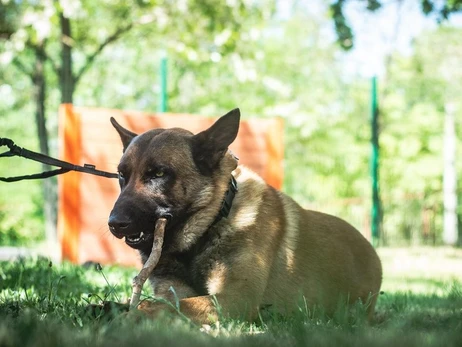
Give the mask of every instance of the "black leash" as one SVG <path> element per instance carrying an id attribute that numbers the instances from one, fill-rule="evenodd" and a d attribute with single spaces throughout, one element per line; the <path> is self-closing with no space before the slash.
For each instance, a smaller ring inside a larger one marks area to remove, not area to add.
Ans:
<path id="1" fill-rule="evenodd" d="M 118 174 L 114 173 L 110 173 L 105 171 L 97 170 L 94 165 L 88 164 L 84 164 L 84 166 L 75 165 L 68 162 L 57 159 L 19 147 L 11 139 L 5 138 L 0 138 L 0 146 L 8 146 L 9 151 L 0 154 L 0 157 L 10 157 L 17 156 L 25 158 L 49 165 L 59 167 L 59 169 L 52 170 L 30 175 L 10 177 L 0 177 L 0 181 L 7 182 L 14 182 L 23 180 L 38 179 L 42 179 L 65 173 L 71 171 L 76 171 L 95 175 L 110 178 L 118 178 Z"/>

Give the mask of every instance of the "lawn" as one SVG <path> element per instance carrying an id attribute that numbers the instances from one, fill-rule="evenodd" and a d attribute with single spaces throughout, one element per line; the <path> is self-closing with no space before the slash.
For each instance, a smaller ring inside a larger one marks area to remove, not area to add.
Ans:
<path id="1" fill-rule="evenodd" d="M 130 294 L 132 278 L 136 270 L 106 266 L 102 269 L 92 266 L 86 267 L 67 264 L 52 264 L 46 259 L 24 259 L 14 262 L 2 262 L 0 270 L 0 346 L 120 346 L 127 345 L 210 346 L 214 345 L 235 346 L 284 346 L 289 345 L 338 346 L 462 346 L 462 250 L 443 248 L 415 248 L 411 249 L 379 249 L 384 267 L 383 295 L 379 299 L 377 310 L 377 322 L 371 326 L 363 322 L 361 307 L 353 318 L 346 319 L 341 310 L 333 320 L 302 309 L 298 315 L 291 317 L 264 317 L 256 324 L 234 321 L 225 321 L 218 325 L 210 327 L 198 327 L 179 319 L 173 322 L 141 320 L 119 318 L 111 321 L 91 318 L 86 312 L 87 303 L 97 303 L 104 299 L 123 302 Z"/>

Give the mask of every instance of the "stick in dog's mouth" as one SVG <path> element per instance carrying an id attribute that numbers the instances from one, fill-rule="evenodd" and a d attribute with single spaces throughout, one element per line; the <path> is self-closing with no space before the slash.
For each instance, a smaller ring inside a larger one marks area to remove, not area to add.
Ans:
<path id="1" fill-rule="evenodd" d="M 165 217 L 160 217 L 156 222 L 152 249 L 148 259 L 146 261 L 138 275 L 134 277 L 132 284 L 132 294 L 130 302 L 130 310 L 136 309 L 139 303 L 141 294 L 142 288 L 147 279 L 154 269 L 160 259 L 162 247 L 164 240 L 164 235 L 165 229 L 168 219 Z"/>

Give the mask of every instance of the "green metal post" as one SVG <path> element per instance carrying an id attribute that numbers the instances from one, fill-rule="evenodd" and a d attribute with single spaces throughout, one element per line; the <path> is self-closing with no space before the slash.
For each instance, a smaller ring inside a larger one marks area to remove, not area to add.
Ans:
<path id="1" fill-rule="evenodd" d="M 167 107 L 168 109 L 167 103 L 168 99 L 167 86 L 167 59 L 166 55 L 163 55 L 160 62 L 160 91 L 159 104 L 158 111 L 161 112 L 167 112 Z"/>
<path id="2" fill-rule="evenodd" d="M 379 188 L 379 134 L 378 119 L 379 115 L 377 89 L 377 76 L 372 77 L 371 96 L 371 129 L 372 133 L 371 140 L 372 147 L 371 164 L 372 194 L 371 226 L 372 242 L 374 246 L 378 245 L 380 237 L 381 211 Z"/>

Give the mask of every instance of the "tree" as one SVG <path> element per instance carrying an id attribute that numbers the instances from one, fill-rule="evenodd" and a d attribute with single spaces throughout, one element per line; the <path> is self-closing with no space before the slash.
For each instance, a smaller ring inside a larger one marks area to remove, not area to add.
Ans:
<path id="1" fill-rule="evenodd" d="M 51 71 L 58 75 L 60 80 L 61 103 L 72 103 L 74 91 L 79 80 L 105 46 L 116 40 L 133 26 L 132 21 L 124 25 L 116 24 L 116 28 L 113 33 L 101 41 L 85 59 L 83 64 L 77 72 L 73 72 L 73 62 L 72 47 L 76 42 L 71 32 L 71 6 L 83 6 L 82 2 L 76 1 L 63 3 L 68 7 L 66 8 L 59 1 L 32 2 L 8 2 L 0 5 L 5 18 L 5 25 L 1 28 L 3 38 L 12 41 L 22 41 L 21 50 L 13 50 L 15 55 L 12 59 L 13 64 L 31 79 L 36 108 L 35 115 L 40 152 L 46 155 L 50 155 L 46 116 L 46 101 L 47 79 L 47 71 L 45 67 L 47 63 L 51 66 Z M 56 242 L 56 196 L 55 185 L 52 180 L 45 180 L 43 184 L 45 227 L 47 239 L 52 242 Z M 57 37 L 61 40 L 61 63 L 57 63 L 58 59 L 49 53 L 51 42 Z M 53 24 L 59 19 L 59 31 L 53 32 Z M 79 42 L 84 45 L 90 41 L 87 37 Z M 51 170 L 49 165 L 43 164 L 43 171 Z M 29 62 L 25 61 L 32 55 L 33 59 Z M 115 12 L 121 8 L 117 7 Z"/>
<path id="2" fill-rule="evenodd" d="M 182 44 L 189 49 L 196 51 L 214 49 L 214 36 L 227 28 L 231 29 L 232 35 L 239 36 L 240 16 L 253 11 L 259 13 L 261 8 L 253 4 L 246 5 L 244 0 L 227 3 L 217 0 L 195 1 L 179 5 L 173 2 L 159 3 L 155 1 L 112 1 L 101 5 L 97 2 L 89 0 L 55 1 L 42 1 L 0 2 L 1 19 L 0 36 L 4 42 L 3 49 L 11 52 L 11 61 L 19 70 L 29 77 L 35 90 L 36 120 L 40 151 L 45 155 L 50 155 L 46 115 L 47 90 L 51 90 L 58 78 L 61 103 L 73 103 L 76 89 L 84 76 L 104 49 L 135 28 L 140 31 L 143 27 L 158 34 L 168 34 L 171 38 L 176 36 L 177 41 L 183 40 Z M 47 234 L 50 240 L 55 240 L 55 197 L 49 180 L 44 183 L 45 209 L 47 224 Z M 227 40 L 221 48 L 231 49 L 229 43 L 233 44 L 235 40 Z M 174 29 L 186 30 L 186 34 L 175 36 Z M 262 1 L 264 7 L 272 1 Z M 201 37 L 201 42 L 197 41 L 197 37 Z M 44 170 L 50 169 L 45 165 Z"/>
<path id="3" fill-rule="evenodd" d="M 331 13 L 334 23 L 337 36 L 337 41 L 342 48 L 346 50 L 352 49 L 354 44 L 354 34 L 345 15 L 344 9 L 347 4 L 353 2 L 353 0 L 336 0 L 330 5 Z M 445 0 L 441 1 L 433 0 L 419 0 L 422 12 L 426 15 L 433 15 L 440 24 L 450 18 L 451 14 L 455 13 L 462 12 L 462 0 Z M 358 0 L 363 3 L 366 10 L 373 12 L 378 10 L 388 2 L 381 0 Z M 399 2 L 404 0 L 395 0 Z"/>

